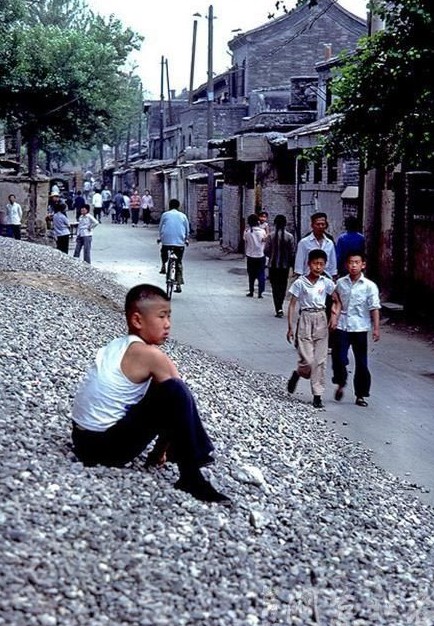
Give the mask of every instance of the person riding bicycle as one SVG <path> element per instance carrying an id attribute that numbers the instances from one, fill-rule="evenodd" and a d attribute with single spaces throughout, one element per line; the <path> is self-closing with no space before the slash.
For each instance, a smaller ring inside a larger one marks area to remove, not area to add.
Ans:
<path id="1" fill-rule="evenodd" d="M 161 274 L 165 274 L 170 249 L 172 248 L 178 259 L 176 277 L 176 285 L 175 292 L 179 293 L 182 291 L 181 286 L 184 282 L 183 277 L 182 259 L 185 247 L 188 243 L 189 229 L 189 222 L 187 217 L 180 209 L 180 202 L 176 199 L 170 199 L 169 204 L 169 209 L 162 214 L 159 225 L 159 238 L 157 242 L 162 244 L 161 249 L 161 257 L 162 265 L 160 271 Z"/>

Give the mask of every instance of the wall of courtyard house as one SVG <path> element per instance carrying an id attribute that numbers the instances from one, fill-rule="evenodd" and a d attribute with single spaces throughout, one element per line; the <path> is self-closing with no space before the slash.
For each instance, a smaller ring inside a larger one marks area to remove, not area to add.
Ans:
<path id="1" fill-rule="evenodd" d="M 233 51 L 233 63 L 241 68 L 245 63 L 245 94 L 261 87 L 270 87 L 285 83 L 290 76 L 314 74 L 315 64 L 324 58 L 326 45 L 330 44 L 334 55 L 345 49 L 355 49 L 358 39 L 366 33 L 366 28 L 362 21 L 343 12 L 335 6 L 326 11 L 320 6 L 313 10 L 306 7 L 251 32 L 229 44 Z M 322 14 L 318 17 L 321 10 Z"/>
<path id="2" fill-rule="evenodd" d="M 222 192 L 222 243 L 223 247 L 235 251 L 243 251 L 243 232 L 248 215 L 255 212 L 255 190 L 241 185 L 236 185 L 225 183 Z"/>
<path id="3" fill-rule="evenodd" d="M 199 153 L 195 155 L 195 158 L 206 158 L 207 154 L 208 126 L 207 125 L 208 113 L 206 103 L 200 103 L 186 109 L 180 114 L 181 126 L 181 143 L 184 149 L 188 146 L 192 146 L 199 149 Z M 228 105 L 230 104 L 218 105 L 215 104 L 213 108 L 213 139 L 221 139 L 233 135 L 241 126 L 243 117 L 246 115 L 246 107 L 242 105 Z"/>
<path id="4" fill-rule="evenodd" d="M 271 183 L 269 184 L 265 184 L 262 188 L 262 209 L 268 212 L 269 217 L 268 221 L 271 228 L 273 227 L 273 223 L 276 215 L 281 214 L 285 215 L 287 219 L 287 228 L 290 232 L 294 232 L 295 228 L 294 214 L 295 202 L 295 185 L 286 185 L 275 183 Z"/>

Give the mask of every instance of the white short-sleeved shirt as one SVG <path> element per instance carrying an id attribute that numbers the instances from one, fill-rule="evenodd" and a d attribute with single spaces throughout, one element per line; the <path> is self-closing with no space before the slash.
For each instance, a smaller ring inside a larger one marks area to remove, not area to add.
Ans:
<path id="1" fill-rule="evenodd" d="M 314 284 L 308 279 L 307 275 L 303 275 L 296 280 L 291 286 L 289 290 L 289 294 L 297 298 L 299 303 L 300 310 L 307 309 L 316 309 L 320 310 L 324 309 L 327 295 L 331 295 L 335 289 L 335 285 L 332 280 L 324 276 L 320 276 Z"/>
<path id="2" fill-rule="evenodd" d="M 354 283 L 348 275 L 339 279 L 336 284 L 336 290 L 342 303 L 342 307 L 337 326 L 338 329 L 350 332 L 365 332 L 370 330 L 372 325 L 370 312 L 377 309 L 381 309 L 378 287 L 374 282 L 368 279 L 363 275 Z"/>
<path id="3" fill-rule="evenodd" d="M 251 228 L 249 227 L 245 230 L 244 234 L 245 248 L 245 253 L 247 257 L 258 258 L 262 258 L 264 255 L 264 246 L 267 235 L 265 230 L 259 226 L 256 226 Z"/>
<path id="4" fill-rule="evenodd" d="M 309 271 L 308 260 L 308 255 L 311 250 L 320 249 L 324 251 L 327 255 L 327 260 L 325 268 L 326 273 L 332 277 L 337 274 L 337 266 L 335 246 L 332 240 L 325 236 L 322 240 L 318 241 L 313 233 L 311 233 L 300 240 L 297 247 L 295 262 L 294 267 L 294 272 L 301 275 L 305 274 Z"/>

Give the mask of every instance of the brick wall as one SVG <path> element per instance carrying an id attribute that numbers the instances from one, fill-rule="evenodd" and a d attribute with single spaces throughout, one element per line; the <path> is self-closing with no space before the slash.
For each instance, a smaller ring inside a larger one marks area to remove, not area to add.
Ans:
<path id="1" fill-rule="evenodd" d="M 207 154 L 207 142 L 208 138 L 207 117 L 208 115 L 206 103 L 201 103 L 184 110 L 180 115 L 181 131 L 182 140 L 181 141 L 181 146 L 184 142 L 185 147 L 192 146 L 199 148 L 199 153 L 195 154 L 195 158 L 206 158 Z M 214 123 L 213 138 L 218 139 L 233 135 L 241 126 L 242 120 L 246 113 L 246 107 L 239 105 L 234 105 L 224 104 L 222 105 L 214 105 L 213 114 Z"/>
<path id="2" fill-rule="evenodd" d="M 295 185 L 285 185 L 274 183 L 269 185 L 265 185 L 262 190 L 262 208 L 268 212 L 269 216 L 269 224 L 272 229 L 273 225 L 274 219 L 279 213 L 285 215 L 287 219 L 287 227 L 290 232 L 294 232 L 294 214 L 295 192 Z"/>
<path id="3" fill-rule="evenodd" d="M 324 44 L 331 44 L 333 56 L 345 49 L 355 49 L 358 39 L 366 33 L 366 27 L 359 18 L 351 17 L 336 4 L 320 0 L 319 5 L 310 9 L 306 5 L 281 18 L 268 23 L 230 42 L 229 46 L 233 51 L 234 65 L 241 67 L 246 62 L 246 95 L 256 88 L 288 84 L 290 77 L 315 75 L 315 64 L 324 58 Z"/>
<path id="4" fill-rule="evenodd" d="M 239 250 L 241 228 L 240 223 L 241 189 L 238 185 L 233 185 L 225 184 L 223 188 L 222 199 L 222 243 L 224 247 L 233 250 Z"/>

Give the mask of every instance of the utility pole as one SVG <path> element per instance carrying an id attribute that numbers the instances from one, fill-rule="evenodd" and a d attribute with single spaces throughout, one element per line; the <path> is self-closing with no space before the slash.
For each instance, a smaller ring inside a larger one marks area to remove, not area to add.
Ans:
<path id="1" fill-rule="evenodd" d="M 212 158 L 212 149 L 209 143 L 212 140 L 214 131 L 214 122 L 213 118 L 214 112 L 214 96 L 213 73 L 213 22 L 214 18 L 212 5 L 210 5 L 208 11 L 208 71 L 207 94 L 207 154 L 208 158 Z M 213 169 L 209 165 L 208 170 L 208 226 L 209 240 L 214 241 L 214 210 L 215 198 L 214 173 Z"/>
<path id="2" fill-rule="evenodd" d="M 207 136 L 208 140 L 213 139 L 213 120 L 214 98 L 213 73 L 213 6 L 210 4 L 208 12 L 208 70 L 207 93 Z M 212 149 L 208 146 L 208 158 L 210 158 L 212 154 Z"/>
<path id="3" fill-rule="evenodd" d="M 168 117 L 169 125 L 172 125 L 173 121 L 172 108 L 171 99 L 171 95 L 169 79 L 168 59 L 166 58 L 165 62 L 166 72 L 167 91 L 168 93 Z"/>
<path id="4" fill-rule="evenodd" d="M 138 127 L 138 135 L 137 139 L 138 147 L 138 151 L 139 159 L 141 155 L 142 135 L 142 122 L 143 110 L 142 83 L 143 82 L 139 81 L 139 104 Z"/>
<path id="5" fill-rule="evenodd" d="M 161 69 L 160 92 L 160 151 L 159 149 L 160 156 L 161 161 L 164 155 L 163 146 L 164 132 L 163 134 L 164 124 L 164 72 L 165 60 L 163 55 L 161 58 Z"/>
<path id="6" fill-rule="evenodd" d="M 194 80 L 195 58 L 196 50 L 197 28 L 198 23 L 196 18 L 193 23 L 193 28 L 192 49 L 191 62 L 190 73 L 189 96 L 189 105 L 192 105 L 193 101 L 193 88 Z M 198 15 L 200 14 L 195 14 Z"/>

